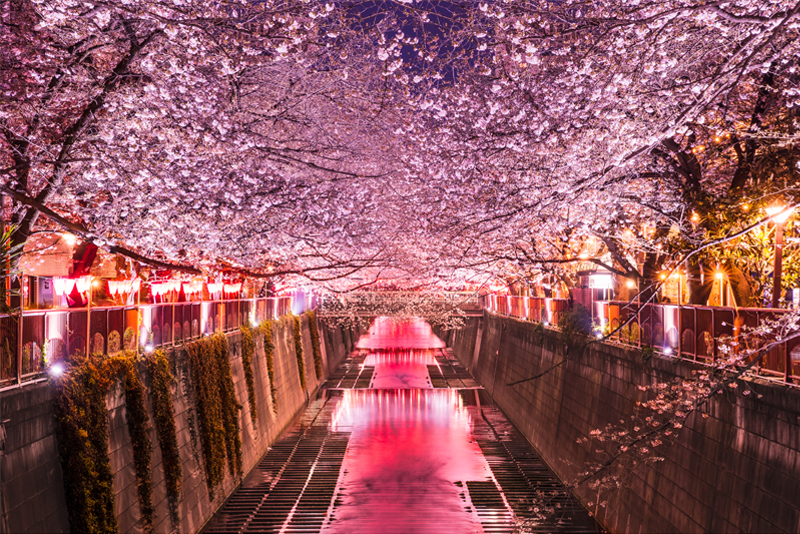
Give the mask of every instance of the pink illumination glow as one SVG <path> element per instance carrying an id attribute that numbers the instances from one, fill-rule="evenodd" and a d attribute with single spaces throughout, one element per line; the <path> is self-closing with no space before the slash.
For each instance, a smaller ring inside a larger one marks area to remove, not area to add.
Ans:
<path id="1" fill-rule="evenodd" d="M 231 295 L 238 294 L 241 290 L 242 284 L 240 283 L 235 283 L 231 284 L 224 284 L 224 286 L 223 286 L 225 294 Z"/>
<path id="2" fill-rule="evenodd" d="M 375 366 L 371 389 L 397 389 L 420 388 L 426 389 L 432 387 L 428 379 L 428 372 L 427 365 L 438 365 L 431 350 L 416 350 L 404 349 L 406 350 L 378 351 L 370 353 L 365 360 L 364 366 Z"/>
<path id="3" fill-rule="evenodd" d="M 356 348 L 365 349 L 396 348 L 401 349 L 425 349 L 444 348 L 445 344 L 433 333 L 430 325 L 421 319 L 411 319 L 399 321 L 386 317 L 378 317 L 370 328 L 369 333 L 361 337 Z"/>
<path id="4" fill-rule="evenodd" d="M 75 285 L 75 280 L 66 278 L 53 278 L 53 286 L 56 296 L 60 297 L 64 295 L 69 295 L 72 291 Z"/>
<path id="5" fill-rule="evenodd" d="M 432 389 L 428 369 L 439 365 L 436 357 L 441 351 L 427 347 L 443 345 L 423 320 L 397 322 L 378 317 L 367 336 L 362 337 L 358 347 L 373 347 L 363 362 L 363 367 L 375 367 L 370 389 L 345 389 L 337 400 L 331 422 L 333 432 L 351 432 L 337 487 L 339 503 L 334 509 L 335 519 L 324 526 L 323 533 L 398 533 L 483 532 L 478 514 L 468 512 L 470 501 L 465 492 L 466 481 L 494 481 L 491 470 L 473 435 L 474 407 L 465 406 L 464 396 L 476 394 L 452 389 Z"/>
<path id="6" fill-rule="evenodd" d="M 110 280 L 108 282 L 108 286 L 109 294 L 113 296 L 119 295 L 120 291 L 120 286 L 121 282 Z"/>
<path id="7" fill-rule="evenodd" d="M 465 489 L 454 484 L 471 480 L 491 480 L 489 466 L 471 435 L 472 421 L 459 393 L 452 389 L 402 390 L 346 390 L 333 415 L 333 431 L 352 432 L 340 479 L 341 504 L 336 510 L 336 518 L 323 532 L 341 533 L 376 532 L 386 533 L 483 532 L 477 516 L 464 511 L 465 502 L 460 495 Z"/>
<path id="8" fill-rule="evenodd" d="M 214 300 L 219 299 L 220 296 L 223 289 L 223 283 L 208 283 L 207 286 L 208 291 Z"/>

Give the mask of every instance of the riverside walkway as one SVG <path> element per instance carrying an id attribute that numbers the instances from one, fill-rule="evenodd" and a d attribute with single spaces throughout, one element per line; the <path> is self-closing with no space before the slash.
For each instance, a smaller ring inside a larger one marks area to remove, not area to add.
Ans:
<path id="1" fill-rule="evenodd" d="M 529 446 L 525 439 L 494 405 L 487 392 L 479 386 L 425 323 L 399 325 L 379 319 L 348 359 L 331 376 L 295 424 L 283 434 L 203 530 L 208 534 L 239 533 L 428 533 L 597 532 L 599 527 Z"/>

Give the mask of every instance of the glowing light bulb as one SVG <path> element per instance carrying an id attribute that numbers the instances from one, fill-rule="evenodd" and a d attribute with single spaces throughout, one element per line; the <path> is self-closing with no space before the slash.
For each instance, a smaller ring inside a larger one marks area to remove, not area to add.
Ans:
<path id="1" fill-rule="evenodd" d="M 154 346 L 150 343 L 148 343 L 144 348 L 144 352 L 148 354 L 152 353 L 154 350 Z"/>
<path id="2" fill-rule="evenodd" d="M 628 279 L 626 282 L 626 286 L 630 289 L 632 289 L 636 286 L 636 282 L 634 280 Z"/>
<path id="3" fill-rule="evenodd" d="M 794 208 L 777 204 L 764 209 L 773 222 L 777 224 L 781 224 L 785 223 L 792 214 L 794 210 Z"/>
<path id="4" fill-rule="evenodd" d="M 722 280 L 724 277 L 724 273 L 719 271 L 717 272 L 716 272 L 715 276 L 717 280 Z"/>
<path id="5" fill-rule="evenodd" d="M 58 377 L 62 375 L 64 372 L 64 366 L 60 363 L 56 363 L 52 365 L 51 365 L 49 369 L 49 373 L 54 377 Z"/>
<path id="6" fill-rule="evenodd" d="M 68 246 L 72 246 L 76 243 L 77 237 L 72 234 L 66 233 L 61 236 L 64 241 Z"/>

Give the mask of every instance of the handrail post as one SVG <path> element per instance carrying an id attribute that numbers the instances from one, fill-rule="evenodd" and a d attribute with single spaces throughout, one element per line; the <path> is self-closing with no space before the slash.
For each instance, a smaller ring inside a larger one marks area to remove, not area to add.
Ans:
<path id="1" fill-rule="evenodd" d="M 682 288 L 683 282 L 681 277 L 679 274 L 678 287 L 678 303 L 677 307 L 678 319 L 677 323 L 678 325 L 678 357 L 682 359 L 682 315 L 681 311 L 682 297 Z"/>
<path id="2" fill-rule="evenodd" d="M 16 371 L 17 385 L 21 384 L 22 366 L 23 334 L 24 310 L 24 305 L 22 295 L 20 295 L 20 312 L 18 324 L 17 354 L 16 363 Z M 22 286 L 24 287 L 24 277 Z"/>
<path id="3" fill-rule="evenodd" d="M 784 343 L 780 345 L 781 349 L 783 352 L 785 370 L 784 375 L 784 382 L 789 382 L 791 374 L 791 361 L 790 354 L 788 348 L 788 342 L 785 341 Z"/>
<path id="4" fill-rule="evenodd" d="M 138 358 L 140 351 L 141 325 L 141 289 L 137 291 L 136 306 L 136 319 L 135 342 L 135 350 Z"/>
<path id="5" fill-rule="evenodd" d="M 716 331 L 716 324 L 714 307 L 711 308 L 712 322 L 711 326 L 712 344 L 712 363 L 716 363 L 717 350 Z"/>
<path id="6" fill-rule="evenodd" d="M 693 307 L 693 320 L 694 324 L 693 335 L 693 348 L 694 346 L 693 355 L 693 361 L 697 362 L 697 335 L 698 337 L 697 330 L 697 309 Z"/>
<path id="7" fill-rule="evenodd" d="M 637 345 L 640 349 L 642 345 L 643 328 L 641 320 L 641 304 L 637 304 L 637 323 L 638 328 L 637 339 Z"/>
<path id="8" fill-rule="evenodd" d="M 91 316 L 92 290 L 92 281 L 90 281 L 89 286 L 89 292 L 87 304 L 87 317 L 86 340 L 86 351 L 85 353 L 87 357 L 90 355 L 90 348 L 91 326 Z"/>

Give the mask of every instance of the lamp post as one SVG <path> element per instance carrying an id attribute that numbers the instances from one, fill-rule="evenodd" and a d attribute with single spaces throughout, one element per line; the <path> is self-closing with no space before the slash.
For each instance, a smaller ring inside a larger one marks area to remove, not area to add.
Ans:
<path id="1" fill-rule="evenodd" d="M 784 242 L 783 237 L 783 228 L 785 223 L 792 214 L 793 208 L 784 206 L 779 204 L 774 205 L 766 208 L 766 212 L 775 225 L 775 248 L 773 278 L 772 303 L 772 308 L 778 308 L 779 304 L 781 288 L 782 266 L 782 250 Z"/>

